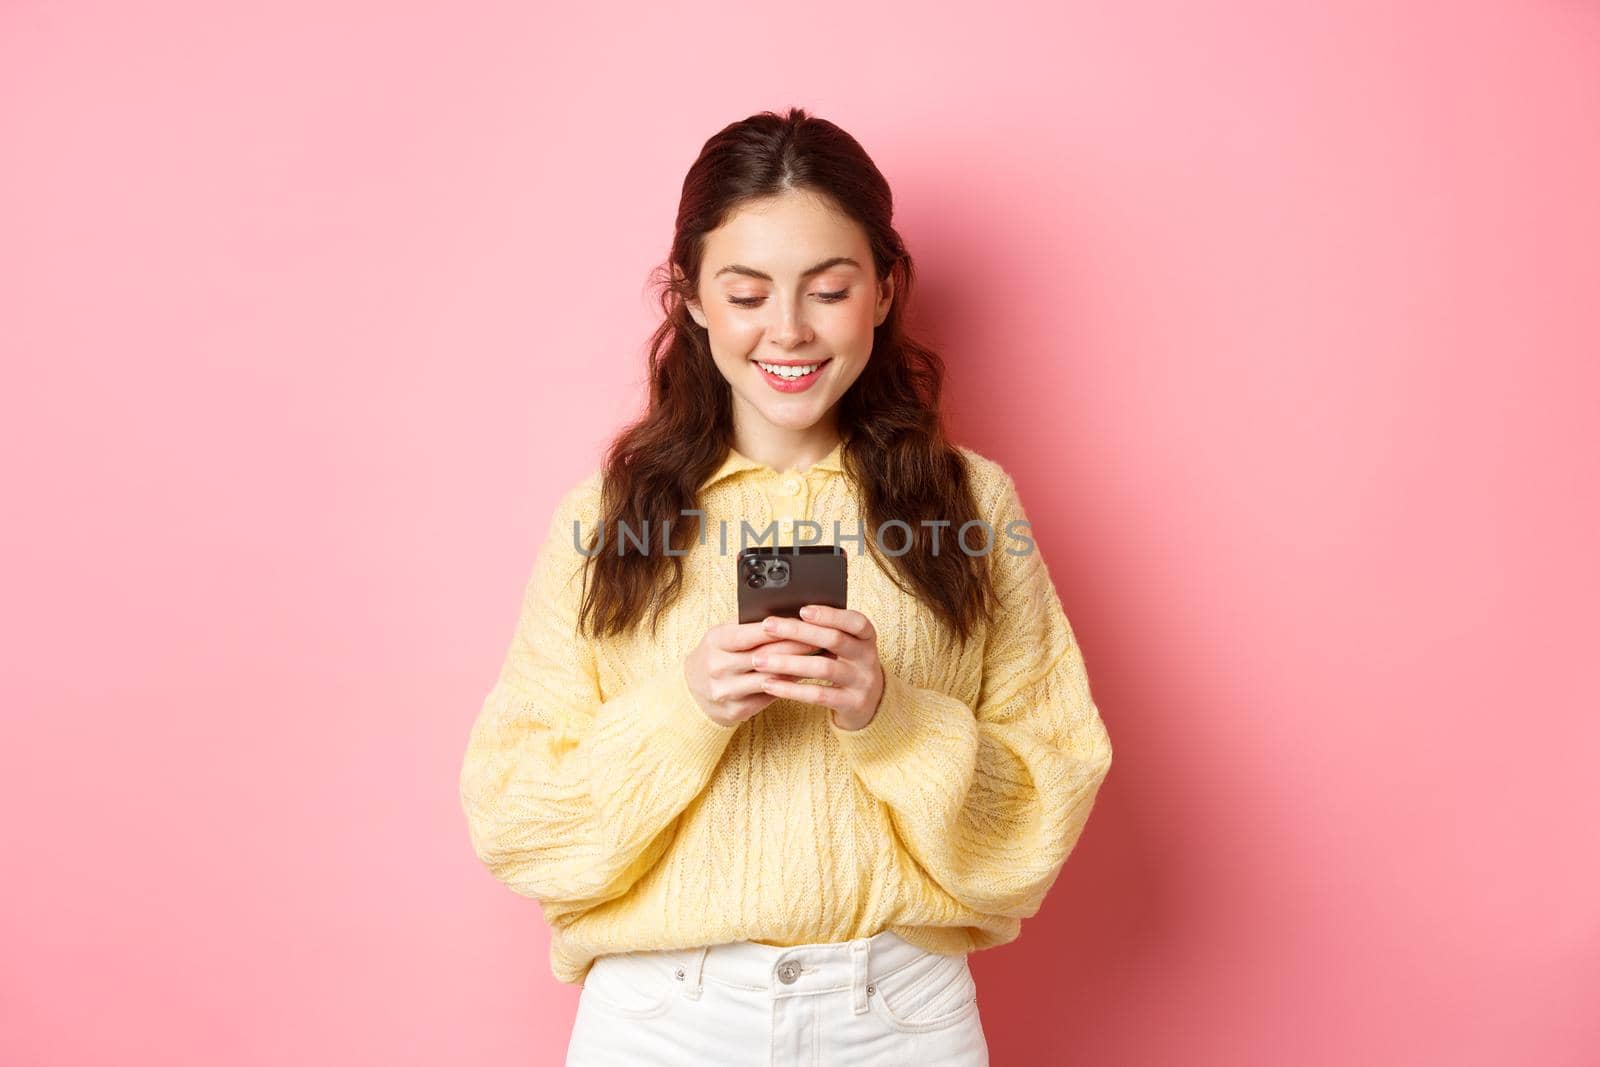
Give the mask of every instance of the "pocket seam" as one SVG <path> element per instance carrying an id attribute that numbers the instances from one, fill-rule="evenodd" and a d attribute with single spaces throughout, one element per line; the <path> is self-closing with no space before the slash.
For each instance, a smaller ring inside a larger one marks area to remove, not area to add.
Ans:
<path id="1" fill-rule="evenodd" d="M 664 986 L 658 1000 L 650 1001 L 648 1006 L 642 1007 L 622 1004 L 609 997 L 602 991 L 591 986 L 590 982 L 586 980 L 582 988 L 602 1010 L 631 1019 L 652 1019 L 665 1014 L 671 1007 L 679 991 L 673 986 L 670 974 L 662 970 L 658 975 Z M 640 958 L 634 953 L 623 953 L 617 955 L 636 960 Z M 640 997 L 649 995 L 641 992 Z"/>
<path id="2" fill-rule="evenodd" d="M 966 961 L 963 957 L 961 964 L 964 976 L 971 988 L 971 995 L 960 1005 L 934 1018 L 925 1020 L 907 1020 L 899 1017 L 889 1005 L 880 988 L 869 1000 L 878 1002 L 873 1008 L 888 1025 L 901 1032 L 924 1032 L 940 1030 L 955 1025 L 975 1012 L 977 1004 L 976 988 Z M 905 994 L 919 987 L 925 981 L 931 980 L 931 976 L 938 973 L 939 967 L 931 967 L 927 975 L 922 976 L 900 993 Z"/>

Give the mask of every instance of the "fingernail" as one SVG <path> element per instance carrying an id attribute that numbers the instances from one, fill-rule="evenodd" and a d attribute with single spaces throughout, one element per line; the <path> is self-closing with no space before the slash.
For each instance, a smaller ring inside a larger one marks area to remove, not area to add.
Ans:
<path id="1" fill-rule="evenodd" d="M 764 668 L 766 665 L 766 656 L 758 654 L 752 657 L 752 665 L 756 668 Z"/>
<path id="2" fill-rule="evenodd" d="M 806 606 L 801 608 L 799 613 L 802 618 L 809 619 L 813 618 L 814 612 L 811 606 Z"/>

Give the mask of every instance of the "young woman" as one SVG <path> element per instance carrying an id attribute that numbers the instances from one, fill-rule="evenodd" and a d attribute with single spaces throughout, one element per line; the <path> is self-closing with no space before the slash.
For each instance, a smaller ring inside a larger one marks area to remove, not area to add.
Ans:
<path id="1" fill-rule="evenodd" d="M 651 344 L 649 410 L 613 442 L 601 467 L 563 494 L 539 551 L 505 663 L 472 728 L 461 774 L 461 799 L 477 855 L 505 885 L 539 902 L 552 930 L 550 965 L 559 981 L 583 984 L 568 1064 L 983 1064 L 989 1060 L 967 953 L 1012 941 L 1039 906 L 1081 833 L 1113 754 L 1078 648 L 1010 477 L 996 462 L 945 438 L 939 410 L 943 362 L 904 332 L 913 264 L 891 222 L 891 189 L 859 144 L 839 127 L 793 108 L 732 124 L 708 141 L 686 178 L 661 296 L 665 317 Z M 798 618 L 738 624 L 735 560 L 742 546 L 837 543 L 848 556 L 848 609 L 813 605 Z"/>

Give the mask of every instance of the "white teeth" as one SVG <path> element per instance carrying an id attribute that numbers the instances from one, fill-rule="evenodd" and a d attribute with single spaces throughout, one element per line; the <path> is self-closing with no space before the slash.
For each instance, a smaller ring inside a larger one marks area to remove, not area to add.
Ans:
<path id="1" fill-rule="evenodd" d="M 801 377 L 816 370 L 821 363 L 801 366 L 781 366 L 765 363 L 757 362 L 763 370 L 781 377 L 793 379 Z"/>

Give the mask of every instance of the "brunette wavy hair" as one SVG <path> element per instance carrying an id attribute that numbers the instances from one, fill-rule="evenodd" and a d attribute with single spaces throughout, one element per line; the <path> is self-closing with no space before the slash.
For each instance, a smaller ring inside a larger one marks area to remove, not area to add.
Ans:
<path id="1" fill-rule="evenodd" d="M 579 628 L 595 635 L 626 633 L 649 611 L 652 637 L 660 612 L 682 593 L 682 558 L 616 537 L 617 547 L 595 552 L 598 537 L 627 521 L 631 530 L 657 531 L 670 519 L 672 549 L 685 551 L 700 533 L 680 512 L 699 507 L 698 488 L 722 463 L 733 440 L 731 388 L 712 359 L 707 332 L 687 312 L 685 300 L 695 298 L 707 235 L 744 204 L 797 188 L 827 196 L 866 231 L 879 280 L 894 275 L 896 292 L 887 317 L 876 329 L 866 368 L 838 402 L 842 465 L 859 486 L 866 547 L 900 589 L 920 598 L 963 642 L 995 605 L 985 556 L 950 550 L 950 533 L 979 516 L 964 457 L 946 437 L 940 407 L 945 367 L 939 353 L 908 336 L 903 324 L 913 291 L 914 264 L 892 222 L 892 193 L 885 179 L 855 138 L 834 124 L 792 107 L 783 115 L 768 110 L 729 125 L 708 140 L 685 176 L 669 258 L 651 274 L 664 316 L 650 341 L 648 409 L 614 438 L 604 458 L 600 518 L 590 537 Z M 905 521 L 913 529 L 909 551 L 885 558 L 872 532 L 891 518 Z M 931 551 L 933 533 L 921 520 L 949 519 L 938 554 Z"/>

